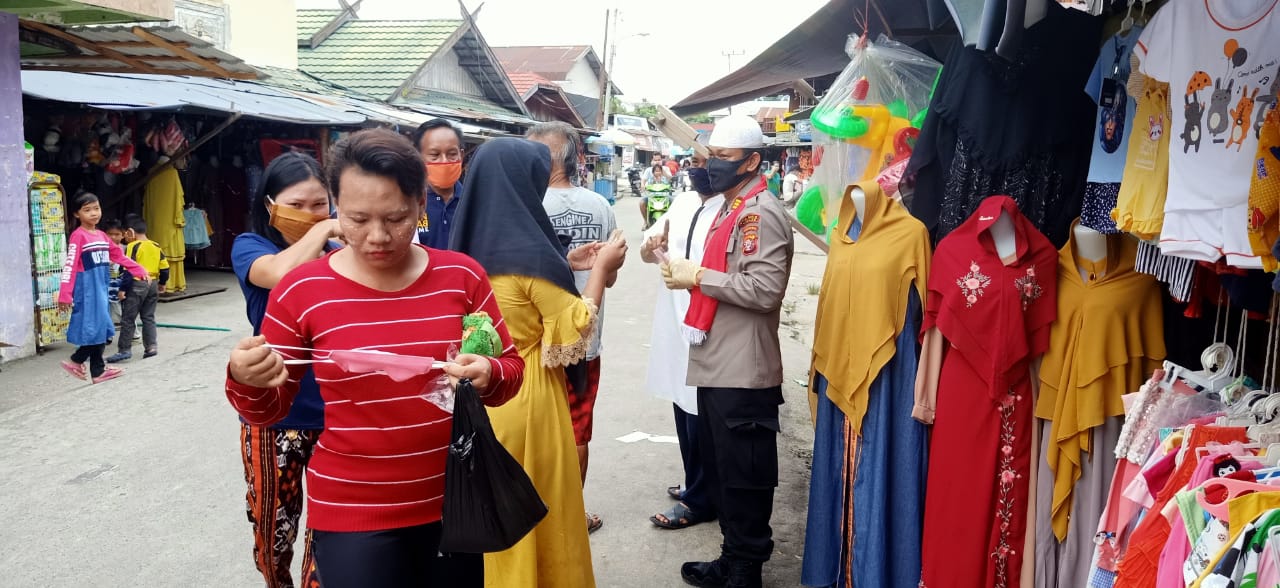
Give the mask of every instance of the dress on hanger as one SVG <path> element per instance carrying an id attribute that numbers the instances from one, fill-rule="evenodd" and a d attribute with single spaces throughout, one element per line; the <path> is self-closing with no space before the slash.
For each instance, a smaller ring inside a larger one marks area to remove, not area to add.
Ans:
<path id="1" fill-rule="evenodd" d="M 175 293 L 185 291 L 186 285 L 184 268 L 185 246 L 183 231 L 185 220 L 183 213 L 184 205 L 184 192 L 179 174 L 172 164 L 161 164 L 165 167 L 146 184 L 143 205 L 143 215 L 148 227 L 148 236 L 160 246 L 170 265 L 169 280 L 165 290 Z"/>
<path id="2" fill-rule="evenodd" d="M 993 194 L 1008 194 L 1015 200 L 1026 217 L 1058 247 L 1067 241 L 1070 224 L 1080 213 L 1091 150 L 1096 105 L 1081 89 L 1085 87 L 1097 55 L 1103 20 L 1049 1 L 1045 17 L 1028 29 L 1018 52 L 1011 61 L 967 46 L 953 50 L 946 62 L 905 177 L 914 179 L 914 188 L 907 201 L 908 207 L 940 240 L 964 222 L 985 198 Z"/>
<path id="3" fill-rule="evenodd" d="M 184 222 L 183 232 L 185 245 L 188 250 L 197 250 L 204 249 L 210 246 L 209 224 L 207 220 L 205 211 L 192 207 L 183 210 Z"/>
<path id="4" fill-rule="evenodd" d="M 817 419 L 802 581 L 805 586 L 912 586 L 920 582 L 920 549 L 927 456 L 926 428 L 911 418 L 918 354 L 917 335 L 930 258 L 928 232 L 900 204 L 884 195 L 876 181 L 859 184 L 867 196 L 862 220 L 848 196 L 843 197 L 836 234 L 832 239 L 816 319 L 811 402 L 816 403 Z"/>
<path id="5" fill-rule="evenodd" d="M 949 348 L 942 355 L 936 390 L 930 390 L 931 376 L 918 379 L 916 417 L 933 423 L 926 499 L 922 585 L 928 588 L 980 588 L 1017 586 L 1022 575 L 1032 466 L 1034 388 L 1030 365 L 1049 348 L 1050 328 L 1056 317 L 1057 251 L 1008 196 L 994 196 L 984 201 L 974 214 L 939 244 L 932 263 L 924 324 L 926 343 L 921 372 L 939 362 L 928 340 L 940 333 Z M 1017 247 L 1009 259 L 1001 260 L 989 229 L 1002 214 L 1010 216 Z"/>

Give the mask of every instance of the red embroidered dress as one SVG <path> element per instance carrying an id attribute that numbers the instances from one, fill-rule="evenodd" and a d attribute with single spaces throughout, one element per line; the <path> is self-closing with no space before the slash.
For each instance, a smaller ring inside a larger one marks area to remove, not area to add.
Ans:
<path id="1" fill-rule="evenodd" d="M 1013 200 L 1000 195 L 986 199 L 968 220 L 939 243 L 933 260 L 923 332 L 936 327 L 946 342 L 937 388 L 926 495 L 922 585 L 931 588 L 980 588 L 1018 586 L 1027 521 L 1034 400 L 1030 374 L 1030 362 L 1048 349 L 1051 324 L 1056 317 L 1057 250 L 1019 211 Z M 1014 258 L 1002 263 L 989 230 L 1001 213 L 1008 214 L 1014 225 L 1017 246 Z"/>

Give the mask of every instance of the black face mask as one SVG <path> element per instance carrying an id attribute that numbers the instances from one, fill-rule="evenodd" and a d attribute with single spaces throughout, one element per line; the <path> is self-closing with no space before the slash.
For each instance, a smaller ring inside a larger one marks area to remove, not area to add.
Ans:
<path id="1" fill-rule="evenodd" d="M 750 156 L 734 161 L 730 161 L 714 158 L 708 159 L 706 165 L 710 183 L 710 187 L 713 193 L 722 193 L 738 185 L 756 172 L 750 171 L 743 173 L 738 173 L 739 168 Z"/>
<path id="2" fill-rule="evenodd" d="M 714 195 L 716 193 L 712 190 L 708 172 L 705 168 L 693 167 L 688 169 L 688 175 L 692 185 L 693 189 L 701 195 L 706 196 Z"/>

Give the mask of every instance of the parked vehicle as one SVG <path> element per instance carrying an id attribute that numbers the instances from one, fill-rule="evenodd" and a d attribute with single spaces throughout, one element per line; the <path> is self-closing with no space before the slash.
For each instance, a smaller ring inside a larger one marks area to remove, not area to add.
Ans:
<path id="1" fill-rule="evenodd" d="M 641 176 L 642 168 L 637 165 L 633 165 L 626 170 L 626 171 L 632 194 L 638 197 L 641 196 Z"/>

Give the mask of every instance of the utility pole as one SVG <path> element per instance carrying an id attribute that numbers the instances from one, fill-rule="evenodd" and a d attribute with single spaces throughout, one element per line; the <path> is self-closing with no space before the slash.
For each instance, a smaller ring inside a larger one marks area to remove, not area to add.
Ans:
<path id="1" fill-rule="evenodd" d="M 596 122 L 596 126 L 597 130 L 604 130 L 607 120 L 607 116 L 608 103 L 610 99 L 609 92 L 610 87 L 608 54 L 609 50 L 610 21 L 613 17 L 613 10 L 606 10 L 604 45 L 602 45 L 601 64 L 601 75 L 599 95 L 600 97 L 600 105 Z"/>
<path id="2" fill-rule="evenodd" d="M 746 53 L 742 50 L 727 50 L 720 53 L 727 58 L 729 72 L 733 72 L 732 58 L 736 56 L 740 56 Z"/>

